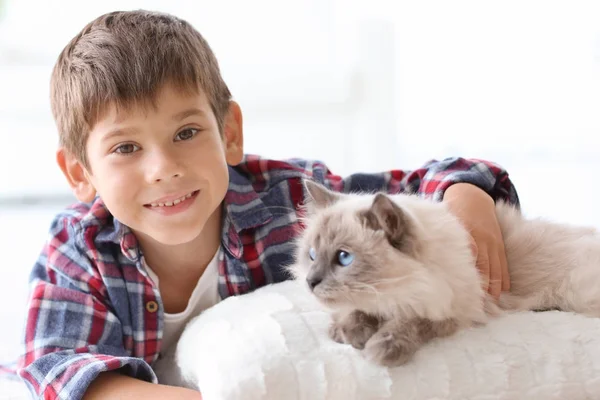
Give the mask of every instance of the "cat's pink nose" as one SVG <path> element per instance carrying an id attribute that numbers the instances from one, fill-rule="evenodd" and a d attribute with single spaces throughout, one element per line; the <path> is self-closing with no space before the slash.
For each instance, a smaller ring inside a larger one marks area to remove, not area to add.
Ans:
<path id="1" fill-rule="evenodd" d="M 309 276 L 308 278 L 307 276 L 307 281 L 308 285 L 312 292 L 314 289 L 314 288 L 322 282 L 322 277 L 318 276 Z"/>

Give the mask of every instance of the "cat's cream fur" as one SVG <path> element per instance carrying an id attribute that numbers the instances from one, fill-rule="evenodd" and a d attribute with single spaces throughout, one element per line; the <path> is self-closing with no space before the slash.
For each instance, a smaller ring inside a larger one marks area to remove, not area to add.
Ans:
<path id="1" fill-rule="evenodd" d="M 487 317 L 501 313 L 492 299 L 484 292 L 472 252 L 468 233 L 444 203 L 434 202 L 409 195 L 357 194 L 335 194 L 314 182 L 306 181 L 309 200 L 305 229 L 299 239 L 295 264 L 289 269 L 297 280 L 311 282 L 313 292 L 320 301 L 334 311 L 331 338 L 364 350 L 371 359 L 385 365 L 397 365 L 406 362 L 419 347 L 432 338 L 451 334 L 457 329 L 487 322 Z M 506 310 L 559 309 L 600 317 L 600 235 L 594 229 L 568 226 L 538 219 L 526 220 L 517 209 L 499 202 L 497 206 L 497 214 L 504 240 L 511 281 L 511 292 L 501 294 L 499 307 Z M 355 256 L 354 262 L 345 268 L 335 264 L 337 250 L 348 251 Z M 315 249 L 317 256 L 314 262 L 308 256 L 310 247 Z"/>

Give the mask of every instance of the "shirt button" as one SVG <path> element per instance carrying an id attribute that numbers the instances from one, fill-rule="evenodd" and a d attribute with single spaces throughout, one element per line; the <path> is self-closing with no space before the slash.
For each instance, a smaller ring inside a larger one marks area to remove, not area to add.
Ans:
<path id="1" fill-rule="evenodd" d="M 158 305 L 156 301 L 148 301 L 146 304 L 146 310 L 151 313 L 155 313 L 158 309 Z"/>

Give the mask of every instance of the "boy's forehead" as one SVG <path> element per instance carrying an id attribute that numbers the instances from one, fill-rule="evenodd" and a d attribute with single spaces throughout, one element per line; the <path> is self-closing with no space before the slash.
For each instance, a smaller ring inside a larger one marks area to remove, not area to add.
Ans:
<path id="1" fill-rule="evenodd" d="M 197 114 L 208 117 L 213 113 L 207 97 L 202 89 L 184 90 L 166 84 L 165 87 L 158 91 L 154 96 L 141 99 L 132 99 L 128 101 L 116 100 L 110 101 L 99 109 L 95 125 L 104 124 L 120 125 L 136 119 L 146 119 L 149 115 L 158 113 L 176 120 L 185 118 L 191 115 Z"/>

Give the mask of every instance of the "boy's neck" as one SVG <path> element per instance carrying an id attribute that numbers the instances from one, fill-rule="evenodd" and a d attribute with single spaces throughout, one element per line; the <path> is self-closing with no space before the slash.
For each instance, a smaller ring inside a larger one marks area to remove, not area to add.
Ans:
<path id="1" fill-rule="evenodd" d="M 221 219 L 222 211 L 220 206 L 208 219 L 204 228 L 200 235 L 190 242 L 174 246 L 161 244 L 143 235 L 137 235 L 146 263 L 158 277 L 161 282 L 166 281 L 174 282 L 179 281 L 184 281 L 196 283 L 218 250 L 221 240 Z"/>

